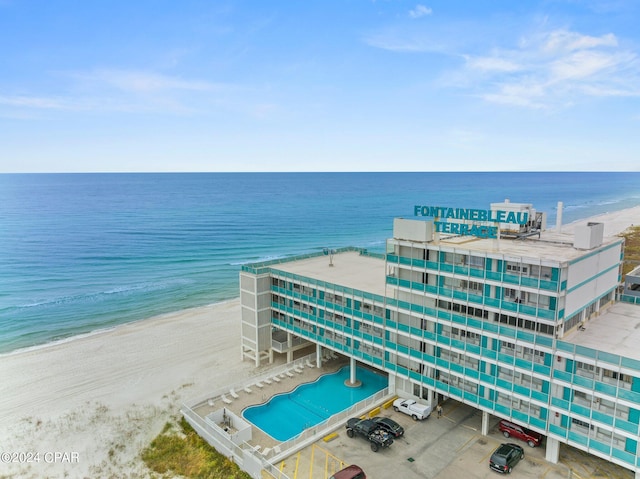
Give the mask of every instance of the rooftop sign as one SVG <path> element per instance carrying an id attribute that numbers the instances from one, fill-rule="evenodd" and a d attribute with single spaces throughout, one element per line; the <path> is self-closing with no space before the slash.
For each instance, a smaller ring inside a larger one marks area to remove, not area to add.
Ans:
<path id="1" fill-rule="evenodd" d="M 440 221 L 441 220 L 463 220 L 490 223 L 507 223 L 525 225 L 528 221 L 528 212 L 518 212 L 512 211 L 471 209 L 414 205 L 414 216 L 435 217 L 434 224 L 437 232 L 481 237 L 482 238 L 497 238 L 498 232 L 498 226 L 469 224 L 456 222 Z"/>

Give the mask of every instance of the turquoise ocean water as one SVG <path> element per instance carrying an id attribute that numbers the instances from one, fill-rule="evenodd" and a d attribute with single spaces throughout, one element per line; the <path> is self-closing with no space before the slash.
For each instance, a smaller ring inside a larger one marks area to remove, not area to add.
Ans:
<path id="1" fill-rule="evenodd" d="M 533 203 L 537 211 L 547 211 L 549 227 L 555 224 L 557 201 L 564 202 L 564 222 L 640 205 L 640 173 L 317 173 L 63 174 L 0 175 L 0 353 L 41 344 L 172 311 L 223 301 L 238 296 L 238 273 L 242 264 L 344 246 L 356 246 L 382 253 L 385 239 L 391 236 L 393 217 L 412 217 L 414 204 L 487 209 L 490 203 L 504 201 Z"/>

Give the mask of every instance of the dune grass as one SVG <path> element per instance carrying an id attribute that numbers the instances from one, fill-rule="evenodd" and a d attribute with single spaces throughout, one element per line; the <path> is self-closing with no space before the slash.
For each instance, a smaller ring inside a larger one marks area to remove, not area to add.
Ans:
<path id="1" fill-rule="evenodd" d="M 168 477 L 181 476 L 192 479 L 252 479 L 249 475 L 238 467 L 235 463 L 218 452 L 201 438 L 197 434 L 183 417 L 175 426 L 170 423 L 166 424 L 163 430 L 142 453 L 142 459 L 150 470 Z"/>
<path id="2" fill-rule="evenodd" d="M 629 272 L 640 264 L 640 226 L 632 226 L 619 235 L 620 236 L 625 238 L 623 273 L 623 278 Z"/>

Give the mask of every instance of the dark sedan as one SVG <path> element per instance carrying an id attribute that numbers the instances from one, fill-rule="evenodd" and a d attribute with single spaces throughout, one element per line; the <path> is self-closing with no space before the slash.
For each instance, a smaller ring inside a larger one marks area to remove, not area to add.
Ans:
<path id="1" fill-rule="evenodd" d="M 376 417 L 372 419 L 378 424 L 380 428 L 390 433 L 395 438 L 403 436 L 404 432 L 403 427 L 393 420 L 389 418 L 385 417 Z"/>

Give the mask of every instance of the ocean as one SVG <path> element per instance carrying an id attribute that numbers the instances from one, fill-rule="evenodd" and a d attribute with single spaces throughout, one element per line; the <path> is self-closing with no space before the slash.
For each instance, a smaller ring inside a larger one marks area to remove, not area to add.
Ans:
<path id="1" fill-rule="evenodd" d="M 554 226 L 558 201 L 564 202 L 563 223 L 640 205 L 640 173 L 513 172 L 489 173 L 353 173 L 340 173 L 6 174 L 0 176 L 0 353 L 43 344 L 177 310 L 219 302 L 238 297 L 238 274 L 242 264 L 346 246 L 356 246 L 383 253 L 386 238 L 391 237 L 393 217 L 413 217 L 413 205 L 424 205 L 487 209 L 490 203 L 504 201 L 531 203 L 537 211 L 546 211 L 548 226 Z"/>

